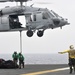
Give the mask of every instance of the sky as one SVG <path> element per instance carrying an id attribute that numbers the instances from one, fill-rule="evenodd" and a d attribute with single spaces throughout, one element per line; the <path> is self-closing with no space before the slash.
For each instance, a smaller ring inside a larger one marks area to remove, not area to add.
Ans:
<path id="1" fill-rule="evenodd" d="M 69 49 L 70 44 L 71 45 L 74 45 L 75 47 L 75 0 L 38 0 L 39 3 L 40 1 L 43 2 L 43 1 L 45 2 L 49 2 L 52 4 L 38 4 L 34 3 L 33 7 L 49 8 L 47 9 L 52 10 L 59 14 L 61 16 L 68 19 L 68 21 L 70 24 L 71 25 L 67 25 L 63 27 L 61 28 L 63 29 L 58 28 L 54 29 L 47 29 L 44 33 L 43 37 L 41 37 L 41 38 L 37 36 L 36 31 L 33 36 L 34 37 L 30 37 L 32 38 L 26 36 L 26 31 L 23 31 L 22 34 L 22 52 L 25 53 L 33 54 L 34 52 L 34 54 L 41 53 L 39 54 L 43 53 L 41 54 L 49 53 L 47 54 L 53 53 L 57 53 L 64 50 Z M 18 32 L 0 32 L 0 54 L 4 54 L 13 53 L 15 51 L 20 52 L 20 33 Z M 14 6 L 17 4 L 15 3 L 11 3 L 7 2 L 9 3 L 0 3 L 0 8 L 4 8 L 6 6 Z M 35 1 L 32 1 L 32 3 L 35 2 L 37 2 L 37 0 L 33 0 Z M 29 2 L 28 2 L 27 5 L 32 5 L 28 3 L 31 3 Z"/>

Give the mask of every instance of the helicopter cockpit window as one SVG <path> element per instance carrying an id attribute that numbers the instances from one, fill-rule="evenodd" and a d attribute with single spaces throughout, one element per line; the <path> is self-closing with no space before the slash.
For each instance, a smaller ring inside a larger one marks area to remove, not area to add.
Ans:
<path id="1" fill-rule="evenodd" d="M 51 17 L 49 15 L 46 11 L 45 13 L 42 13 L 42 17 L 43 19 L 47 19 Z"/>
<path id="2" fill-rule="evenodd" d="M 31 21 L 33 21 L 33 15 L 31 13 L 30 20 Z"/>
<path id="3" fill-rule="evenodd" d="M 34 15 L 34 21 L 36 21 L 36 15 Z"/>
<path id="4" fill-rule="evenodd" d="M 36 15 L 34 14 L 33 16 L 33 13 L 30 17 L 30 21 L 36 21 Z"/>
<path id="5" fill-rule="evenodd" d="M 61 19 L 63 17 L 60 16 L 52 10 L 51 12 L 57 17 Z"/>
<path id="6" fill-rule="evenodd" d="M 50 12 L 50 17 L 56 17 L 50 10 L 49 14 Z"/>

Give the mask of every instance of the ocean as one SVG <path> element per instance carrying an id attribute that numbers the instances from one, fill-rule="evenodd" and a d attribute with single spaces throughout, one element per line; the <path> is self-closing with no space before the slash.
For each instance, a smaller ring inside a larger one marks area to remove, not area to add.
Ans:
<path id="1" fill-rule="evenodd" d="M 68 55 L 66 54 L 23 54 L 25 58 L 25 62 L 24 60 L 25 64 L 68 64 Z M 4 59 L 5 60 L 12 60 L 12 54 L 0 54 L 0 58 Z"/>

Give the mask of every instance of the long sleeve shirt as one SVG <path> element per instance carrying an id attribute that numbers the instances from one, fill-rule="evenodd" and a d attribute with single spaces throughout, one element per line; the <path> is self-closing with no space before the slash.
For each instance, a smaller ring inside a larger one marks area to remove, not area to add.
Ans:
<path id="1" fill-rule="evenodd" d="M 18 55 L 19 60 L 23 60 L 24 62 L 24 56 L 22 55 Z"/>
<path id="2" fill-rule="evenodd" d="M 68 57 L 71 58 L 75 58 L 75 50 L 74 49 L 72 50 L 66 50 L 62 52 L 58 52 L 61 54 L 68 53 Z"/>

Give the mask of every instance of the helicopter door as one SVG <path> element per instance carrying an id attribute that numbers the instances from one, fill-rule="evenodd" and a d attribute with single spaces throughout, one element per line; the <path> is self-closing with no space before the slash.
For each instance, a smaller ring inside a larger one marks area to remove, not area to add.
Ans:
<path id="1" fill-rule="evenodd" d="M 9 16 L 3 16 L 1 17 L 0 18 L 0 30 L 9 30 L 10 26 L 9 28 Z"/>
<path id="2" fill-rule="evenodd" d="M 41 21 L 42 19 L 42 13 L 39 13 L 35 15 L 37 16 L 33 18 L 36 18 L 36 21 Z"/>
<path id="3" fill-rule="evenodd" d="M 25 27 L 26 23 L 26 21 L 25 16 L 19 16 L 19 22 L 22 24 L 21 27 Z"/>
<path id="4" fill-rule="evenodd" d="M 30 18 L 30 21 L 34 22 L 42 20 L 42 14 L 40 13 L 35 13 L 37 14 L 32 14 Z"/>

